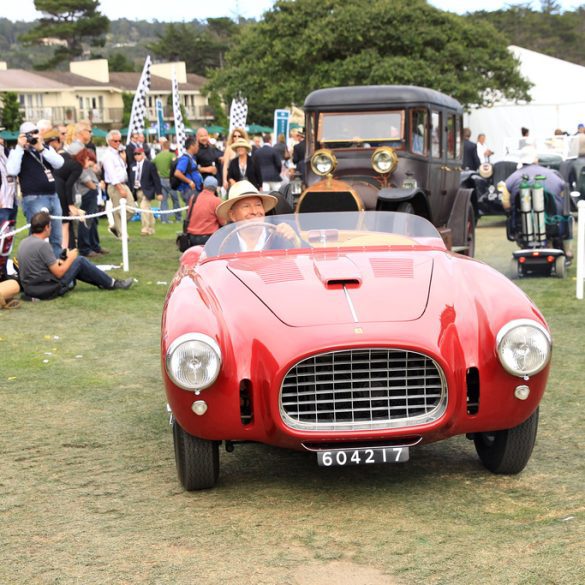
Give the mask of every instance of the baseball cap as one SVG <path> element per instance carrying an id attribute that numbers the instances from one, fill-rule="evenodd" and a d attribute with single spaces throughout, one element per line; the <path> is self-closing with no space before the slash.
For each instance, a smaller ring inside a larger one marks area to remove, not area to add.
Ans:
<path id="1" fill-rule="evenodd" d="M 137 147 L 138 148 L 135 148 L 134 152 L 135 156 L 137 154 L 142 154 L 144 153 L 144 149 L 141 147 Z"/>
<path id="2" fill-rule="evenodd" d="M 20 125 L 19 133 L 22 134 L 33 132 L 38 132 L 38 128 L 37 128 L 36 124 L 35 124 L 31 122 L 25 122 Z"/>
<path id="3" fill-rule="evenodd" d="M 203 184 L 204 188 L 206 188 L 212 190 L 216 190 L 218 186 L 218 181 L 215 177 L 211 176 L 207 176 L 204 180 Z"/>

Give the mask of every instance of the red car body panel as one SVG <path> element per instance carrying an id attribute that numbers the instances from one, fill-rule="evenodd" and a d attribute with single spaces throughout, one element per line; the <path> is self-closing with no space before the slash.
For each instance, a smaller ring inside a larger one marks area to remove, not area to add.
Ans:
<path id="1" fill-rule="evenodd" d="M 513 319 L 531 319 L 547 327 L 542 315 L 525 294 L 505 277 L 479 261 L 447 252 L 442 245 L 278 251 L 204 259 L 201 247 L 191 248 L 182 256 L 181 267 L 171 285 L 164 307 L 161 339 L 162 371 L 169 405 L 180 426 L 191 435 L 210 440 L 254 441 L 301 450 L 303 443 L 428 443 L 459 434 L 509 429 L 520 424 L 536 410 L 545 389 L 550 365 L 526 381 L 503 370 L 496 353 L 496 336 L 501 327 Z M 287 427 L 280 412 L 280 386 L 289 369 L 307 356 L 335 350 L 378 347 L 403 349 L 422 353 L 432 358 L 443 370 L 449 394 L 445 413 L 432 423 L 380 430 L 304 431 Z M 215 340 L 223 352 L 220 375 L 212 386 L 197 393 L 176 387 L 167 375 L 164 360 L 169 346 L 177 337 L 190 332 L 204 333 Z M 480 391 L 479 407 L 476 413 L 467 413 L 467 375 L 470 368 L 478 368 Z M 243 423 L 240 408 L 240 384 L 244 379 L 251 389 L 253 420 Z M 531 391 L 528 400 L 517 400 L 513 390 L 520 384 L 528 385 Z M 209 409 L 203 416 L 196 415 L 191 408 L 195 400 L 205 400 Z M 351 312 L 340 283 L 345 283 L 356 315 Z"/>

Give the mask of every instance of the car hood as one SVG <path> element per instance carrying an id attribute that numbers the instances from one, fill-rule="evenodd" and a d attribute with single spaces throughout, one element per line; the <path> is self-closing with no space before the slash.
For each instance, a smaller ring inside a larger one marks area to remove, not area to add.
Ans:
<path id="1" fill-rule="evenodd" d="M 433 271 L 433 257 L 427 254 L 403 252 L 357 253 L 348 252 L 331 255 L 306 254 L 232 259 L 228 262 L 227 269 L 267 306 L 272 313 L 283 322 L 291 326 L 312 326 L 355 323 L 412 321 L 418 319 L 424 314 L 428 300 Z"/>

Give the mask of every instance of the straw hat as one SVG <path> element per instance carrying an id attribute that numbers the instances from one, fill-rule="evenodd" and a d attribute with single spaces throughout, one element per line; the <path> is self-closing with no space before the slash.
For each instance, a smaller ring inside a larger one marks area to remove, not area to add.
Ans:
<path id="1" fill-rule="evenodd" d="M 227 200 L 221 203 L 216 209 L 216 216 L 221 220 L 228 221 L 228 214 L 233 205 L 242 199 L 250 197 L 259 197 L 262 201 L 265 213 L 269 211 L 275 207 L 278 201 L 276 197 L 272 195 L 261 194 L 249 181 L 243 180 L 234 184 L 229 191 Z"/>
<path id="2" fill-rule="evenodd" d="M 238 148 L 245 148 L 249 153 L 251 150 L 251 146 L 248 141 L 242 138 L 239 138 L 233 142 L 231 146 L 232 150 L 234 150 L 234 151 Z"/>

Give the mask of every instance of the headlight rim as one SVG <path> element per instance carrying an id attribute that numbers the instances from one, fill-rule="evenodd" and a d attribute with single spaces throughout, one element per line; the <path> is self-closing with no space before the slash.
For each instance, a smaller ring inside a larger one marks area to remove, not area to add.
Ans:
<path id="1" fill-rule="evenodd" d="M 223 363 L 221 350 L 218 344 L 214 339 L 207 335 L 202 333 L 187 333 L 175 338 L 168 347 L 165 358 L 165 369 L 168 376 L 175 386 L 187 391 L 197 392 L 208 388 L 213 385 L 219 376 Z M 208 384 L 198 387 L 186 386 L 179 382 L 174 375 L 170 366 L 171 358 L 173 354 L 181 344 L 190 341 L 196 341 L 206 343 L 216 353 L 218 360 L 218 364 L 217 371 Z"/>
<path id="2" fill-rule="evenodd" d="M 326 176 L 333 173 L 337 166 L 337 159 L 334 153 L 329 149 L 318 149 L 311 157 L 310 162 L 311 168 L 314 173 L 319 176 Z M 327 156 L 331 162 L 331 169 L 324 173 L 318 170 L 316 167 L 315 161 L 318 156 L 323 156 L 323 155 Z"/>
<path id="3" fill-rule="evenodd" d="M 550 362 L 552 351 L 552 337 L 546 327 L 541 323 L 535 320 L 524 318 L 526 319 L 517 319 L 510 321 L 501 327 L 496 336 L 496 352 L 500 363 L 506 372 L 516 377 L 523 378 L 534 376 L 541 372 Z M 502 357 L 501 347 L 503 342 L 508 334 L 514 329 L 523 326 L 528 326 L 534 328 L 542 333 L 548 345 L 548 352 L 546 358 L 539 367 L 528 372 L 519 372 L 512 369 Z"/>
<path id="4" fill-rule="evenodd" d="M 382 175 L 390 175 L 396 170 L 398 163 L 398 157 L 396 153 L 395 149 L 389 146 L 380 146 L 373 152 L 370 160 L 373 170 L 378 173 Z M 388 153 L 392 160 L 392 164 L 390 169 L 386 171 L 381 170 L 376 162 L 376 158 L 382 153 Z"/>

